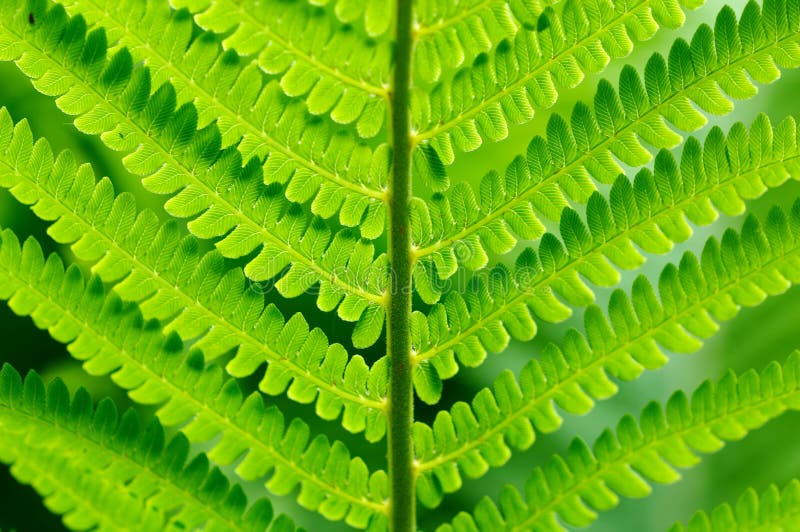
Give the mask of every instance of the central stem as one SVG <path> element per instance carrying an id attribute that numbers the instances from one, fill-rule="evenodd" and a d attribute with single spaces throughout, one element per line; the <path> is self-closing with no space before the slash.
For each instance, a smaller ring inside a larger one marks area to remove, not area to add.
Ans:
<path id="1" fill-rule="evenodd" d="M 389 480 L 391 485 L 390 528 L 393 532 L 413 532 L 416 528 L 412 435 L 413 413 L 412 361 L 410 336 L 411 302 L 412 291 L 411 278 L 412 264 L 408 209 L 411 192 L 410 161 L 411 157 L 410 118 L 409 114 L 412 38 L 412 0 L 396 0 L 396 37 L 395 60 L 391 91 L 391 139 L 393 150 L 393 166 L 388 197 L 389 216 L 388 245 L 391 273 L 387 327 L 387 346 L 390 363 L 388 449 Z"/>

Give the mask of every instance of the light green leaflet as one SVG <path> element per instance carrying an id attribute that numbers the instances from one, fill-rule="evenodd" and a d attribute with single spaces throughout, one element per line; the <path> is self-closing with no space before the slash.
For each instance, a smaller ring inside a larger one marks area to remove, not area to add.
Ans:
<path id="1" fill-rule="evenodd" d="M 465 485 L 507 466 L 513 455 L 535 452 L 538 437 L 561 429 L 563 416 L 587 415 L 627 383 L 666 365 L 674 353 L 694 353 L 742 310 L 783 294 L 800 282 L 800 199 L 762 210 L 762 204 L 800 178 L 797 117 L 759 114 L 747 123 L 708 124 L 800 64 L 800 0 L 752 0 L 736 8 L 693 0 L 22 0 L 0 2 L 0 57 L 53 102 L 80 134 L 97 137 L 144 186 L 134 191 L 59 145 L 10 102 L 0 101 L 0 187 L 43 222 L 46 230 L 28 238 L 25 228 L 0 228 L 0 301 L 61 343 L 89 375 L 107 378 L 155 416 L 146 424 L 134 409 L 121 414 L 109 399 L 4 364 L 0 370 L 0 459 L 18 480 L 31 485 L 68 527 L 80 530 L 296 530 L 308 523 L 293 503 L 336 524 L 374 532 L 556 530 L 590 525 L 626 497 L 646 497 L 654 484 L 676 482 L 684 469 L 788 410 L 800 410 L 800 354 L 771 354 L 762 371 L 733 372 L 626 417 L 588 444 L 579 439 L 527 474 L 528 482 L 485 495 L 471 512 L 457 497 Z M 773 530 L 797 520 L 800 498 L 797 479 L 780 488 L 753 487 L 735 503 L 704 509 L 672 531 Z M 450 171 L 466 151 L 500 161 L 491 144 L 511 138 L 523 151 L 482 176 Z M 484 376 L 488 354 L 502 355 L 514 341 L 527 358 L 518 370 Z M 480 391 L 459 397 L 450 382 L 465 368 L 482 368 Z M 574 315 L 581 317 L 536 350 L 529 343 L 539 332 Z M 701 6 L 710 22 L 676 35 Z M 723 222 L 716 236 L 694 242 L 695 229 Z M 575 97 L 563 97 L 593 75 L 597 84 Z M 658 269 L 641 269 L 650 256 L 670 254 Z M 521 127 L 538 120 L 542 134 L 530 135 Z M 413 414 L 419 401 L 428 404 L 430 418 Z M 673 251 L 684 242 L 699 253 Z M 646 48 L 657 33 L 663 46 Z"/>

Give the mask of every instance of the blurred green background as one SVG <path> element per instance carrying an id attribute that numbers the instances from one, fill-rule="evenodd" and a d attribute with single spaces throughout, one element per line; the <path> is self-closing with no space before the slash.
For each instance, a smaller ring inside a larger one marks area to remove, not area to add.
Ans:
<path id="1" fill-rule="evenodd" d="M 604 428 L 613 426 L 623 414 L 637 413 L 649 400 L 665 401 L 675 389 L 690 390 L 706 378 L 719 378 L 727 367 L 739 371 L 762 367 L 770 360 L 782 360 L 791 350 L 800 347 L 800 286 L 755 309 L 744 309 L 736 319 L 722 324 L 722 330 L 696 355 L 671 355 L 671 362 L 661 370 L 647 373 L 636 382 L 622 385 L 620 394 L 598 405 L 588 417 L 567 416 L 562 429 L 551 435 L 539 435 L 533 450 L 516 455 L 507 466 L 476 481 L 466 480 L 463 492 L 445 498 L 445 504 L 435 512 L 421 511 L 421 528 L 431 529 L 458 510 L 470 510 L 482 495 L 496 496 L 504 482 L 521 486 L 531 469 L 556 452 L 562 453 L 575 435 L 593 441 Z M 644 500 L 623 500 L 618 508 L 605 514 L 589 529 L 593 531 L 663 530 L 676 520 L 687 520 L 696 509 L 710 509 L 721 502 L 735 499 L 748 485 L 762 491 L 771 481 L 781 484 L 800 474 L 800 413 L 790 413 L 702 462 L 700 466 L 686 472 L 682 482 L 669 486 L 656 486 L 652 495 Z M 13 65 L 0 64 L 0 105 L 7 107 L 16 121 L 27 117 L 36 136 L 45 136 L 57 151 L 70 148 L 82 162 L 91 162 L 98 176 L 111 175 L 118 190 L 128 190 L 137 195 L 141 207 L 147 206 L 163 214 L 163 200 L 146 193 L 137 179 L 123 169 L 119 155 L 106 150 L 97 139 L 78 134 L 50 98 L 39 95 Z M 33 368 L 49 378 L 59 376 L 72 388 L 86 386 L 97 397 L 112 396 L 122 409 L 132 405 L 108 379 L 88 377 L 60 344 L 0 303 L 0 361 L 10 363 L 22 373 Z M 529 125 L 513 128 L 508 140 L 462 156 L 450 170 L 451 180 L 477 183 L 484 172 L 494 167 L 501 170 L 515 155 L 522 153 L 533 135 L 542 133 L 550 112 L 568 112 L 576 100 L 591 101 L 598 78 L 594 75 L 576 90 L 564 91 L 556 108 L 541 114 Z M 527 344 L 515 343 L 504 354 L 492 356 L 480 369 L 464 371 L 457 382 L 446 382 L 445 389 L 451 400 L 469 398 L 506 367 L 518 369 L 548 341 L 560 339 L 568 326 L 582 327 L 582 313 L 578 310 L 568 323 L 556 325 L 540 324 L 538 338 Z M 63 529 L 60 519 L 50 514 L 34 491 L 15 482 L 4 465 L 0 469 L 0 530 L 42 531 Z M 711 125 L 720 125 L 726 132 L 735 119 L 749 124 L 758 112 L 766 112 L 775 122 L 800 112 L 800 72 L 786 72 L 779 83 L 761 88 L 758 98 L 738 104 L 732 116 L 711 119 L 709 126 L 694 134 L 702 139 Z M 46 235 L 46 226 L 11 198 L 5 190 L 0 190 L 0 226 L 13 228 L 21 238 L 34 234 L 49 251 L 57 251 L 67 260 L 73 260 L 68 249 L 55 246 Z M 288 417 L 301 416 L 319 430 L 341 439 L 376 468 L 383 465 L 385 446 L 367 446 L 361 437 L 344 433 L 336 423 L 319 422 L 311 409 L 276 398 Z M 678 32 L 664 30 L 625 60 L 641 68 L 649 55 L 657 51 L 665 54 L 677 34 L 688 38 L 699 24 L 712 21 L 722 4 L 714 1 L 688 17 L 688 24 Z M 311 296 L 290 301 L 278 300 L 274 291 L 267 294 L 268 301 L 276 303 L 286 315 L 302 310 L 313 324 L 332 332 L 333 339 L 349 346 L 349 327 L 318 311 Z M 714 226 L 697 230 L 694 237 L 665 257 L 650 257 L 642 272 L 655 281 L 665 262 L 676 262 L 685 250 L 699 251 L 708 236 L 721 234 L 729 225 L 740 229 L 742 219 L 721 218 Z M 789 205 L 800 196 L 800 184 L 792 182 L 750 204 L 752 212 L 763 214 L 774 204 Z M 285 510 L 310 530 L 338 530 L 344 528 L 298 509 L 290 497 L 274 499 L 279 510 Z M 602 75 L 615 81 L 624 62 L 616 61 Z M 433 410 L 421 407 L 418 412 L 420 419 L 432 419 Z M 604 307 L 610 290 L 598 290 L 599 303 Z M 625 274 L 621 287 L 628 288 L 636 274 Z M 364 354 L 369 358 L 380 356 L 380 347 Z M 733 7 L 740 13 L 744 2 L 733 2 Z M 257 493 L 258 484 L 248 486 L 250 493 Z M 152 416 L 152 410 L 142 411 L 142 417 Z"/>

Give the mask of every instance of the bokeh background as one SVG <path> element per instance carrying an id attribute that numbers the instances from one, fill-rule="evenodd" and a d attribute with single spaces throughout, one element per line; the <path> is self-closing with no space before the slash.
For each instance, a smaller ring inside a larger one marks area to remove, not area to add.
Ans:
<path id="1" fill-rule="evenodd" d="M 551 435 L 540 435 L 531 451 L 516 455 L 505 468 L 493 470 L 481 480 L 466 480 L 463 492 L 447 497 L 440 510 L 421 513 L 421 528 L 431 529 L 458 510 L 470 510 L 482 495 L 496 496 L 505 482 L 522 486 L 533 466 L 544 464 L 553 453 L 563 453 L 575 436 L 591 442 L 607 427 L 611 427 L 626 413 L 636 414 L 651 400 L 665 401 L 675 389 L 690 390 L 707 378 L 718 379 L 728 367 L 740 372 L 750 368 L 761 369 L 769 360 L 783 360 L 792 349 L 800 348 L 800 286 L 753 309 L 744 309 L 736 319 L 722 324 L 721 331 L 694 355 L 670 354 L 671 362 L 659 371 L 645 373 L 637 382 L 622 384 L 619 395 L 598 404 L 589 416 L 566 416 L 562 429 Z M 800 412 L 789 413 L 703 461 L 700 466 L 685 472 L 681 483 L 655 487 L 652 495 L 644 500 L 623 500 L 617 509 L 603 514 L 589 531 L 662 530 L 677 520 L 686 521 L 696 509 L 709 509 L 726 500 L 731 501 L 750 485 L 761 491 L 772 482 L 783 484 L 800 473 Z M 124 171 L 118 154 L 109 151 L 96 139 L 79 134 L 49 98 L 38 94 L 13 64 L 0 64 L 0 106 L 7 107 L 16 121 L 27 117 L 36 136 L 46 136 L 56 150 L 71 149 L 81 161 L 92 163 L 97 176 L 112 176 L 116 188 L 136 194 L 140 207 L 148 207 L 163 215 L 163 200 L 144 191 L 138 179 Z M 9 362 L 22 373 L 34 368 L 48 379 L 60 376 L 72 389 L 84 385 L 98 398 L 110 395 L 122 409 L 135 406 L 106 378 L 88 377 L 62 346 L 34 327 L 29 319 L 15 316 L 2 301 L 0 305 L 0 362 Z M 513 128 L 509 139 L 463 156 L 449 171 L 452 181 L 466 180 L 475 184 L 491 168 L 501 169 L 526 147 L 533 135 L 542 134 L 550 112 L 569 112 L 576 100 L 591 101 L 599 76 L 592 76 L 576 90 L 563 91 L 559 102 L 551 111 L 539 113 L 531 124 Z M 458 381 L 446 382 L 447 402 L 468 398 L 490 382 L 504 368 L 519 369 L 530 357 L 536 357 L 548 341 L 559 341 L 568 327 L 582 327 L 582 312 L 578 311 L 568 322 L 555 326 L 541 323 L 537 338 L 528 343 L 515 343 L 502 355 L 492 355 L 480 369 L 463 371 Z M 0 530 L 43 531 L 64 529 L 59 518 L 49 513 L 34 490 L 15 482 L 6 466 L 0 466 Z M 714 124 L 727 130 L 736 119 L 748 125 L 759 112 L 767 113 L 775 123 L 800 111 L 800 72 L 785 72 L 782 81 L 761 89 L 756 99 L 738 103 L 732 116 L 715 118 L 694 136 L 703 138 Z M 688 39 L 700 23 L 711 23 L 723 3 L 711 0 L 702 9 L 689 14 L 687 24 L 679 31 L 663 30 L 624 61 L 614 61 L 602 75 L 615 82 L 625 61 L 641 68 L 652 52 L 666 54 L 677 35 Z M 48 251 L 58 252 L 67 261 L 75 260 L 67 248 L 56 246 L 46 235 L 46 225 L 0 189 L 0 226 L 13 228 L 21 238 L 34 234 Z M 367 446 L 361 437 L 347 434 L 335 424 L 316 420 L 312 409 L 275 398 L 288 417 L 301 416 L 316 429 L 348 443 L 352 451 L 364 457 L 371 466 L 380 467 L 384 462 L 385 446 Z M 349 346 L 349 326 L 315 309 L 313 295 L 285 302 L 272 290 L 264 297 L 277 304 L 286 315 L 300 311 L 307 315 L 310 322 L 327 330 L 333 339 Z M 741 228 L 742 218 L 721 218 L 715 225 L 695 231 L 694 237 L 664 257 L 650 257 L 642 271 L 654 282 L 666 262 L 676 262 L 686 250 L 699 251 L 708 237 L 721 234 L 728 227 Z M 774 204 L 789 206 L 800 194 L 800 183 L 791 182 L 750 204 L 751 211 L 762 215 Z M 278 510 L 285 510 L 310 531 L 344 529 L 298 508 L 290 498 L 273 498 Z M 604 309 L 611 290 L 598 290 L 598 301 Z M 418 418 L 430 420 L 434 411 L 420 406 Z M 373 360 L 381 355 L 381 345 L 363 354 Z M 629 288 L 635 274 L 625 274 L 620 287 Z M 143 419 L 153 415 L 152 410 L 140 409 Z M 257 493 L 260 485 L 251 484 L 247 491 Z M 744 2 L 731 3 L 739 14 Z M 245 387 L 253 390 L 257 381 L 243 383 Z"/>

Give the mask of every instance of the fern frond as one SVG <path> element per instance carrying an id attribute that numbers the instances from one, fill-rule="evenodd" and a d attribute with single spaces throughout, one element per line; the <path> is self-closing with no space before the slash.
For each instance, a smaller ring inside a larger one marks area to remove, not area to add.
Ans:
<path id="1" fill-rule="evenodd" d="M 288 200 L 299 203 L 310 202 L 312 213 L 328 219 L 338 213 L 340 222 L 347 226 L 358 226 L 362 219 L 366 222 L 360 227 L 363 237 L 374 238 L 382 234 L 385 215 L 383 201 L 387 168 L 387 145 L 381 145 L 375 152 L 345 131 L 335 131 L 327 121 L 311 118 L 301 102 L 284 96 L 277 81 L 266 81 L 256 65 L 240 58 L 232 51 L 224 52 L 216 36 L 205 33 L 192 38 L 193 23 L 186 11 L 172 12 L 165 3 L 134 0 L 124 2 L 61 0 L 69 14 L 84 16 L 90 24 L 98 24 L 107 31 L 111 45 L 128 47 L 134 62 L 144 61 L 152 75 L 151 85 L 156 87 L 168 82 L 175 88 L 177 107 L 190 101 L 198 109 L 197 126 L 202 128 L 215 121 L 222 135 L 222 147 L 236 145 L 244 160 L 256 157 L 264 161 L 264 178 L 268 184 L 278 182 L 286 186 L 284 191 Z"/>
<path id="2" fill-rule="evenodd" d="M 455 150 L 472 151 L 479 148 L 484 140 L 497 141 L 507 138 L 509 123 L 522 124 L 531 120 L 535 111 L 551 107 L 557 99 L 559 90 L 576 87 L 587 73 L 600 72 L 611 59 L 628 55 L 632 49 L 632 38 L 641 41 L 651 38 L 661 26 L 676 28 L 684 23 L 683 8 L 701 5 L 703 0 L 639 0 L 632 2 L 621 0 L 593 0 L 589 2 L 570 0 L 547 9 L 538 17 L 535 29 L 519 32 L 512 38 L 500 42 L 489 55 L 479 55 L 473 64 L 461 70 L 450 80 L 444 80 L 431 90 L 417 90 L 413 93 L 412 116 L 416 142 L 433 149 L 445 165 L 454 162 Z"/>
<path id="3" fill-rule="evenodd" d="M 782 293 L 793 284 L 800 283 L 800 205 L 798 201 L 788 219 L 780 209 L 772 209 L 763 228 L 752 216 L 745 223 L 741 235 L 729 229 L 719 244 L 713 237 L 704 248 L 701 261 L 687 251 L 678 266 L 669 264 L 660 274 L 657 297 L 646 276 L 636 278 L 630 297 L 618 289 L 611 296 L 607 318 L 599 307 L 590 305 L 585 314 L 585 336 L 574 329 L 569 330 L 560 346 L 550 343 L 538 359 L 529 360 L 517 380 L 510 371 L 505 371 L 495 380 L 493 390 L 482 389 L 469 404 L 460 402 L 449 411 L 438 414 L 432 428 L 418 422 L 415 430 L 419 473 L 418 492 L 422 501 L 430 505 L 437 505 L 443 494 L 455 491 L 461 487 L 461 474 L 474 478 L 484 475 L 489 467 L 500 467 L 510 458 L 512 449 L 523 450 L 534 444 L 536 430 L 546 433 L 557 429 L 562 422 L 554 406 L 572 414 L 585 414 L 593 408 L 595 401 L 615 395 L 617 388 L 608 376 L 627 381 L 635 380 L 645 369 L 654 371 L 669 360 L 661 351 L 689 353 L 699 350 L 703 341 L 718 332 L 717 322 L 731 320 L 741 308 L 758 305 L 768 296 Z"/>
<path id="4" fill-rule="evenodd" d="M 280 85 L 287 96 L 307 98 L 309 110 L 315 114 L 328 114 L 338 124 L 355 124 L 360 135 L 367 137 L 375 136 L 382 128 L 387 109 L 388 82 L 392 60 L 392 43 L 385 40 L 365 39 L 349 26 L 338 23 L 326 14 L 325 10 L 312 5 L 305 0 L 244 2 L 232 0 L 171 0 L 175 7 L 188 7 L 194 14 L 194 20 L 203 29 L 225 35 L 223 45 L 241 55 L 254 55 L 262 71 L 280 77 Z M 379 14 L 379 25 L 390 24 L 394 13 L 391 7 Z M 389 8 L 385 3 L 373 0 L 371 4 Z M 369 29 L 382 31 L 385 27 Z"/>
<path id="5" fill-rule="evenodd" d="M 56 242 L 71 245 L 76 257 L 93 264 L 92 269 L 105 283 L 114 283 L 114 289 L 124 300 L 137 302 L 146 319 L 156 319 L 204 352 L 207 359 L 215 359 L 232 351 L 236 354 L 226 369 L 238 378 L 252 375 L 265 360 L 269 365 L 259 389 L 273 395 L 285 393 L 298 403 L 316 402 L 316 413 L 323 419 L 334 420 L 344 411 L 342 423 L 350 432 L 366 431 L 367 439 L 378 440 L 385 434 L 386 361 L 368 367 L 361 356 L 349 357 L 341 344 L 329 345 L 324 332 L 317 328 L 311 330 L 301 314 L 295 314 L 287 323 L 275 305 L 265 306 L 263 294 L 249 284 L 239 268 L 229 269 L 217 250 L 201 256 L 199 244 L 193 237 L 184 235 L 174 223 L 161 224 L 151 211 L 137 212 L 134 198 L 126 193 L 115 196 L 112 183 L 105 178 L 96 184 L 90 165 L 77 166 L 69 151 L 55 157 L 45 140 L 34 142 L 26 121 L 14 125 L 7 111 L 0 107 L 0 187 L 7 188 L 22 203 L 30 206 L 37 216 L 53 224 L 47 231 Z"/>
<path id="6" fill-rule="evenodd" d="M 100 280 L 95 277 L 86 285 L 78 268 L 72 265 L 65 271 L 60 260 L 53 254 L 45 261 L 37 241 L 30 239 L 21 248 L 13 232 L 5 230 L 0 248 L 0 295 L 18 315 L 30 315 L 38 327 L 48 330 L 56 340 L 69 344 L 69 350 L 76 359 L 84 361 L 86 371 L 94 375 L 112 374 L 112 379 L 140 403 L 161 405 L 157 414 L 164 425 L 178 426 L 191 442 L 213 442 L 209 456 L 216 464 L 227 465 L 238 461 L 237 474 L 245 480 L 259 480 L 272 471 L 266 486 L 275 494 L 289 494 L 299 485 L 298 503 L 333 520 L 346 519 L 349 524 L 360 528 L 385 519 L 386 476 L 383 471 L 371 473 L 361 458 L 352 458 L 342 442 L 331 442 L 323 435 L 312 436 L 306 423 L 297 418 L 286 424 L 282 414 L 275 406 L 266 407 L 258 391 L 245 398 L 235 380 L 226 379 L 217 365 L 206 365 L 199 350 L 184 358 L 184 346 L 176 335 L 162 336 L 159 322 L 144 323 L 135 305 L 124 305 L 115 294 L 106 295 Z"/>
<path id="7" fill-rule="evenodd" d="M 395 13 L 389 0 L 307 0 L 314 5 L 325 6 L 329 4 L 334 5 L 334 13 L 341 22 L 351 24 L 363 18 L 364 29 L 368 35 L 374 38 L 380 37 L 393 27 Z"/>
<path id="8" fill-rule="evenodd" d="M 719 210 L 731 216 L 743 212 L 745 199 L 757 197 L 767 189 L 779 186 L 789 178 L 800 179 L 800 151 L 795 120 L 789 117 L 773 128 L 765 115 L 758 116 L 749 131 L 741 124 L 733 125 L 726 139 L 720 128 L 712 128 L 703 146 L 692 137 L 687 141 L 679 162 L 665 149 L 657 155 L 654 173 L 642 169 L 632 185 L 626 176 L 620 176 L 612 187 L 609 200 L 596 191 L 588 201 L 586 226 L 575 211 L 567 208 L 562 215 L 561 230 L 566 246 L 550 233 L 544 234 L 537 252 L 529 248 L 520 253 L 514 267 L 510 269 L 502 265 L 475 273 L 470 289 L 450 292 L 442 303 L 435 305 L 427 315 L 415 313 L 414 344 L 419 362 L 431 360 L 441 378 L 451 378 L 458 370 L 455 357 L 465 366 L 476 366 L 483 361 L 488 351 L 501 352 L 512 338 L 528 341 L 536 332 L 536 318 L 557 323 L 569 317 L 571 311 L 556 294 L 572 305 L 585 306 L 593 301 L 593 292 L 586 281 L 599 286 L 614 286 L 620 277 L 616 267 L 631 270 L 645 262 L 642 253 L 667 253 L 675 242 L 685 241 L 692 232 L 686 219 L 699 226 L 713 222 Z M 440 288 L 431 283 L 429 294 L 436 294 Z M 424 286 L 418 277 L 417 288 Z"/>
<path id="9" fill-rule="evenodd" d="M 634 168 L 646 164 L 653 157 L 644 142 L 658 149 L 675 147 L 683 140 L 674 130 L 692 132 L 707 123 L 703 112 L 722 116 L 732 110 L 731 100 L 751 98 L 757 91 L 754 82 L 769 83 L 779 79 L 781 69 L 800 66 L 800 14 L 781 0 L 765 2 L 763 14 L 755 2 L 748 3 L 738 24 L 733 10 L 727 7 L 720 12 L 713 31 L 707 26 L 700 26 L 690 44 L 680 39 L 672 46 L 668 62 L 659 54 L 652 55 L 644 71 L 644 82 L 632 66 L 626 65 L 621 72 L 618 93 L 604 80 L 599 84 L 592 109 L 582 102 L 575 106 L 569 120 L 556 114 L 549 118 L 546 137 L 535 137 L 529 144 L 526 157 L 520 156 L 510 164 L 504 176 L 492 171 L 481 180 L 479 198 L 466 182 L 435 198 L 431 210 L 419 203 L 417 217 L 427 222 L 415 239 L 415 255 L 421 259 L 419 277 L 436 264 L 435 274 L 442 279 L 450 277 L 459 261 L 473 269 L 486 266 L 488 253 L 506 253 L 514 247 L 518 239 L 531 240 L 539 238 L 543 231 L 541 217 L 557 221 L 569 198 L 578 203 L 586 203 L 596 187 L 595 182 L 610 183 L 623 171 L 616 159 Z"/>
<path id="10" fill-rule="evenodd" d="M 709 515 L 701 511 L 693 516 L 685 528 L 679 523 L 670 528 L 670 532 L 746 532 L 791 531 L 800 521 L 800 480 L 794 479 L 780 489 L 774 483 L 759 495 L 751 487 L 741 495 L 733 508 L 727 503 L 718 506 Z"/>
<path id="11" fill-rule="evenodd" d="M 47 388 L 37 373 L 29 373 L 23 382 L 18 373 L 8 365 L 3 365 L 0 376 L 0 460 L 12 466 L 11 472 L 23 482 L 32 484 L 46 499 L 47 507 L 64 516 L 64 521 L 71 528 L 81 530 L 97 527 L 103 530 L 117 530 L 121 528 L 160 529 L 248 530 L 262 531 L 270 527 L 274 510 L 268 500 L 262 498 L 247 511 L 247 498 L 239 485 L 230 486 L 226 476 L 216 468 L 210 469 L 207 457 L 202 453 L 189 460 L 189 441 L 180 434 L 166 441 L 163 427 L 155 421 L 143 430 L 135 411 L 129 410 L 120 418 L 112 401 L 105 399 L 93 410 L 93 400 L 85 389 L 79 389 L 72 399 L 64 383 L 56 378 Z M 296 526 L 283 514 L 272 523 L 270 530 L 293 531 Z"/>
<path id="12" fill-rule="evenodd" d="M 383 36 L 393 26 L 395 14 L 390 0 L 307 0 L 310 4 L 321 6 L 334 5 L 333 11 L 338 19 L 345 24 L 354 24 L 363 18 L 364 31 L 371 37 L 376 38 Z"/>
<path id="13" fill-rule="evenodd" d="M 643 411 L 638 422 L 631 416 L 622 417 L 615 432 L 607 430 L 596 441 L 592 450 L 580 439 L 575 440 L 564 457 L 555 455 L 544 468 L 536 468 L 527 482 L 522 496 L 515 487 L 507 486 L 500 494 L 500 510 L 487 497 L 478 504 L 474 516 L 461 512 L 451 524 L 440 527 L 439 531 L 564 530 L 566 525 L 583 527 L 595 521 L 598 512 L 613 508 L 618 504 L 619 496 L 642 497 L 650 494 L 650 483 L 673 483 L 681 478 L 676 469 L 691 467 L 701 461 L 697 454 L 717 452 L 726 442 L 742 439 L 750 431 L 779 416 L 788 409 L 800 410 L 800 352 L 794 352 L 783 365 L 773 362 L 760 373 L 751 370 L 737 377 L 732 371 L 715 384 L 707 381 L 694 392 L 690 401 L 681 391 L 673 395 L 664 408 L 653 401 Z"/>
<path id="14" fill-rule="evenodd" d="M 413 59 L 414 72 L 419 84 L 429 84 L 439 81 L 443 73 L 473 63 L 477 56 L 489 52 L 503 40 L 512 39 L 518 32 L 535 28 L 538 17 L 545 8 L 559 0 L 470 0 L 466 2 L 450 0 L 423 0 L 416 3 L 414 12 L 415 18 L 416 38 Z"/>
<path id="15" fill-rule="evenodd" d="M 144 176 L 144 186 L 154 193 L 172 195 L 166 206 L 168 212 L 178 218 L 194 218 L 187 224 L 191 232 L 201 238 L 219 239 L 215 245 L 225 257 L 239 258 L 260 250 L 246 265 L 245 274 L 254 281 L 276 279 L 276 287 L 284 297 L 294 297 L 319 283 L 319 305 L 326 310 L 335 310 L 344 299 L 347 308 L 339 314 L 358 322 L 355 338 L 358 348 L 373 344 L 380 334 L 384 316 L 383 303 L 388 274 L 385 255 L 374 258 L 374 244 L 361 240 L 353 229 L 335 232 L 320 218 L 312 218 L 298 205 L 287 202 L 278 186 L 263 188 L 261 163 L 252 158 L 243 169 L 240 153 L 233 146 L 219 152 L 220 134 L 213 124 L 197 132 L 195 108 L 190 103 L 174 110 L 174 89 L 164 84 L 150 96 L 149 70 L 132 64 L 130 54 L 123 48 L 110 61 L 105 59 L 105 36 L 101 30 L 86 34 L 82 17 L 67 18 L 61 6 L 46 11 L 38 2 L 34 7 L 36 28 L 31 30 L 26 10 L 3 4 L 0 30 L 3 41 L 13 43 L 0 51 L 0 60 L 14 60 L 41 92 L 58 97 L 57 104 L 65 113 L 78 116 L 74 124 L 84 133 L 97 134 L 112 149 L 129 152 L 123 161 L 132 173 Z"/>

